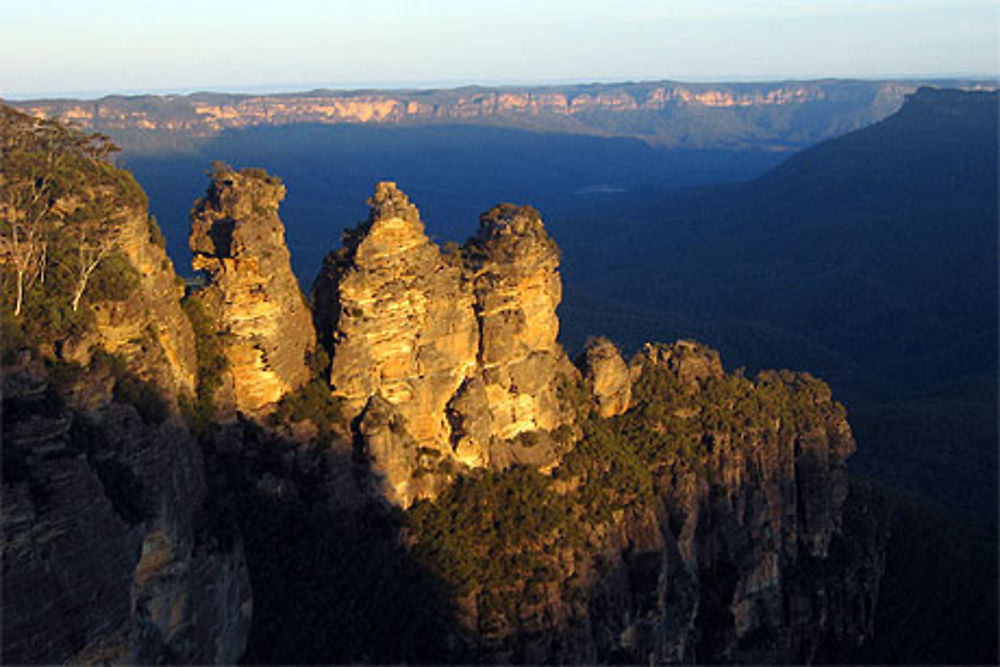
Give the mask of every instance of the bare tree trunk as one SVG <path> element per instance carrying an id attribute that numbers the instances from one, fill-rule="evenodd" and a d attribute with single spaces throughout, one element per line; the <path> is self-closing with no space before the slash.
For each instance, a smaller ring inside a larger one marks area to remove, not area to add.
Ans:
<path id="1" fill-rule="evenodd" d="M 43 241 L 41 245 L 40 270 L 40 281 L 44 286 L 47 264 L 47 242 Z"/>
<path id="2" fill-rule="evenodd" d="M 81 251 L 81 256 L 80 273 L 72 302 L 72 308 L 74 312 L 78 311 L 80 301 L 85 290 L 90 276 L 103 258 L 106 253 L 106 248 L 101 248 L 90 262 L 84 262 Z"/>
<path id="3" fill-rule="evenodd" d="M 15 317 L 19 317 L 21 312 L 23 299 L 23 272 L 18 269 L 16 279 L 16 302 L 14 312 Z"/>

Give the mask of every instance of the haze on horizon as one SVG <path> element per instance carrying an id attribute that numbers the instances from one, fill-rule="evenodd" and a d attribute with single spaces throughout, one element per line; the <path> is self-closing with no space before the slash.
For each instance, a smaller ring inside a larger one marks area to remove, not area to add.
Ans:
<path id="1" fill-rule="evenodd" d="M 0 97 L 19 99 L 43 96 L 98 96 L 115 93 L 239 90 L 261 92 L 319 87 L 453 86 L 472 83 L 499 84 L 668 79 L 693 80 L 748 80 L 954 76 L 996 76 L 1000 70 L 999 6 L 992 0 L 577 0 L 479 0 L 370 0 L 366 2 L 291 0 L 281 3 L 177 0 L 169 5 L 138 0 L 4 0 L 0 5 Z"/>

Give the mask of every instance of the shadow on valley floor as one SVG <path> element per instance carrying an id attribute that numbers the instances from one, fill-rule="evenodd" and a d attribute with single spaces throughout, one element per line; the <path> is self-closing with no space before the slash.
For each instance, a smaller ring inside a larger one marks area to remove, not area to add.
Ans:
<path id="1" fill-rule="evenodd" d="M 247 422 L 217 433 L 206 444 L 211 493 L 208 512 L 214 533 L 244 541 L 254 600 L 253 619 L 244 664 L 357 663 L 440 663 L 463 659 L 454 640 L 457 626 L 449 595 L 442 582 L 423 569 L 411 556 L 400 531 L 401 515 L 361 495 L 358 483 L 366 472 L 352 460 L 350 449 L 306 448 L 280 439 Z"/>
<path id="2" fill-rule="evenodd" d="M 440 241 L 463 241 L 475 232 L 478 215 L 500 201 L 530 204 L 541 210 L 547 221 L 560 217 L 573 222 L 580 212 L 599 207 L 609 200 L 630 197 L 633 191 L 660 184 L 681 187 L 748 180 L 785 159 L 788 153 L 763 150 L 671 150 L 655 148 L 637 139 L 611 138 L 489 127 L 450 125 L 403 127 L 301 124 L 228 131 L 186 153 L 125 153 L 122 160 L 149 194 L 151 212 L 156 215 L 166 237 L 168 250 L 181 275 L 190 273 L 188 213 L 194 200 L 204 192 L 206 173 L 215 159 L 240 167 L 261 167 L 282 178 L 289 191 L 280 209 L 297 277 L 308 289 L 325 254 L 339 244 L 341 231 L 366 217 L 365 202 L 377 180 L 395 180 L 419 208 L 430 236 Z M 563 227 L 567 235 L 576 233 L 571 223 Z"/>

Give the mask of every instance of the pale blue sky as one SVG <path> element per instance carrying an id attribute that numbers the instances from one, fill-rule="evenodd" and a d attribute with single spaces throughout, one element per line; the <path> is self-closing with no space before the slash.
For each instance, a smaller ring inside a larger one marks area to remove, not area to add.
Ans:
<path id="1" fill-rule="evenodd" d="M 0 98 L 63 94 L 211 89 L 298 89 L 322 84 L 336 87 L 631 80 L 650 79 L 719 80 L 997 74 L 1000 3 L 993 0 L 368 0 L 364 2 L 327 0 L 156 0 L 0 0 Z"/>

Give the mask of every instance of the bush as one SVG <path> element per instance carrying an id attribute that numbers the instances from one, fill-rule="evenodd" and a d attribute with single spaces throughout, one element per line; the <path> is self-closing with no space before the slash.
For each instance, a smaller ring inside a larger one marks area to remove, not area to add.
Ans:
<path id="1" fill-rule="evenodd" d="M 217 333 L 213 322 L 208 314 L 202 301 L 196 292 L 191 292 L 182 301 L 182 307 L 190 322 L 194 331 L 198 364 L 198 381 L 195 401 L 181 397 L 181 408 L 187 422 L 194 432 L 199 434 L 204 433 L 213 420 L 214 414 L 213 398 L 216 390 L 222 383 L 223 375 L 228 367 L 228 360 L 225 355 L 222 341 Z"/>
<path id="2" fill-rule="evenodd" d="M 282 397 L 275 411 L 271 416 L 271 422 L 274 427 L 281 423 L 292 424 L 309 419 L 317 426 L 319 443 L 329 446 L 336 436 L 336 428 L 343 423 L 340 400 L 332 395 L 329 387 L 323 379 L 315 378 L 301 388 Z"/>
<path id="3" fill-rule="evenodd" d="M 104 258 L 97 267 L 88 282 L 85 294 L 89 301 L 123 301 L 130 297 L 140 285 L 140 277 L 139 273 L 127 258 L 119 252 L 115 252 Z"/>
<path id="4" fill-rule="evenodd" d="M 166 240 L 159 225 L 155 216 L 149 215 L 147 218 L 147 224 L 150 242 L 164 249 L 166 248 Z"/>

